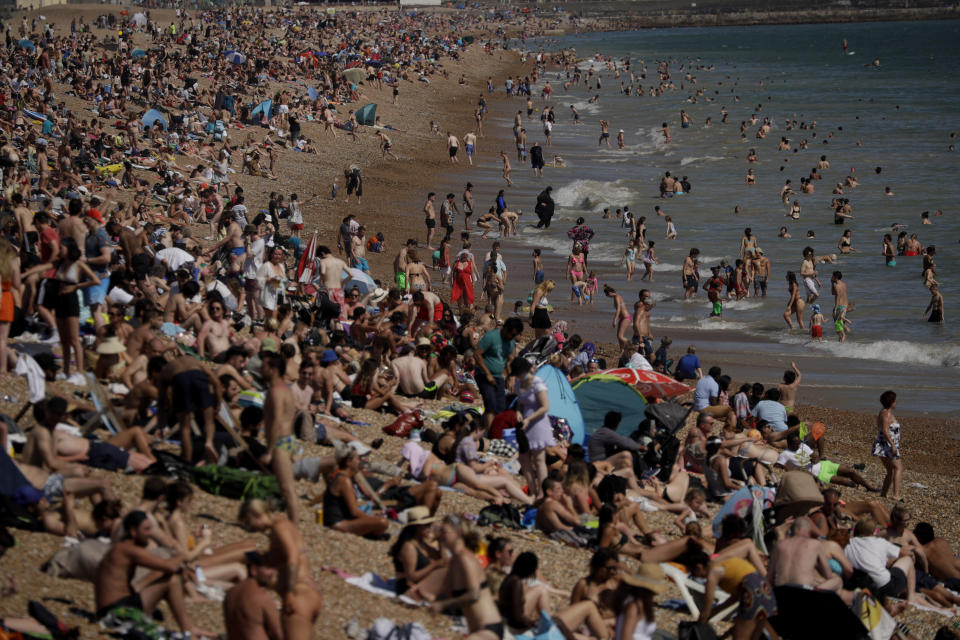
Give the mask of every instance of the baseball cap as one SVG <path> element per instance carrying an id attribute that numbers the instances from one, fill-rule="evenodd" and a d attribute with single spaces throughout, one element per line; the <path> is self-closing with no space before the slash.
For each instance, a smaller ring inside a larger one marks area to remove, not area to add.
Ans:
<path id="1" fill-rule="evenodd" d="M 321 363 L 330 363 L 339 360 L 339 357 L 335 351 L 331 349 L 326 349 L 323 353 L 321 357 Z"/>
<path id="2" fill-rule="evenodd" d="M 102 215 L 96 208 L 90 208 L 87 212 L 87 216 L 96 220 L 101 223 L 105 222 Z"/>

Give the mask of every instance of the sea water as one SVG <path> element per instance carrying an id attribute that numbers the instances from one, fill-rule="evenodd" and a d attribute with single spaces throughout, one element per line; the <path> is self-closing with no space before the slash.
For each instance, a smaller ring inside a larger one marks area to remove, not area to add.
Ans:
<path id="1" fill-rule="evenodd" d="M 510 209 L 524 208 L 524 230 L 512 246 L 541 247 L 555 268 L 547 275 L 561 283 L 552 299 L 558 317 L 567 318 L 569 290 L 560 265 L 572 247 L 565 231 L 582 215 L 597 234 L 591 243 L 589 265 L 632 306 L 640 287 L 651 289 L 657 304 L 652 317 L 656 335 L 707 329 L 715 348 L 730 353 L 754 351 L 778 373 L 793 358 L 815 373 L 807 378 L 838 406 L 873 408 L 882 386 L 910 394 L 912 411 L 950 412 L 960 407 L 960 343 L 955 311 L 960 295 L 958 152 L 948 152 L 951 132 L 960 130 L 960 23 L 926 22 L 658 29 L 629 32 L 585 34 L 516 44 L 528 52 L 576 48 L 580 70 L 594 69 L 603 86 L 588 91 L 584 81 L 565 90 L 566 73 L 548 72 L 536 87 L 550 81 L 557 119 L 551 147 L 543 146 L 547 163 L 562 155 L 565 168 L 546 167 L 543 179 L 534 179 L 528 163 L 518 163 L 513 145 L 505 147 L 512 160 L 515 186 L 505 192 Z M 700 248 L 702 284 L 722 258 L 734 264 L 745 227 L 750 227 L 772 264 L 767 297 L 726 303 L 722 320 L 710 318 L 705 293 L 685 302 L 680 282 L 681 266 L 691 247 Z M 819 266 L 825 342 L 812 342 L 808 331 L 788 331 L 782 317 L 788 298 L 785 271 L 799 272 L 803 247 L 811 246 L 818 255 L 839 254 L 837 243 L 846 228 L 858 252 Z M 936 249 L 937 276 L 945 300 L 946 324 L 932 324 L 920 318 L 931 297 L 922 280 L 922 257 L 898 257 L 896 267 L 887 267 L 881 254 L 881 238 L 895 222 Z M 647 220 L 647 239 L 657 242 L 653 284 L 640 283 L 641 263 L 631 284 L 619 264 L 627 239 L 617 220 L 601 220 L 601 211 L 625 207 Z M 831 271 L 841 270 L 849 291 L 853 329 L 845 343 L 839 343 L 831 325 Z M 788 219 L 778 191 L 791 178 L 795 192 L 823 154 L 831 164 L 813 194 L 796 194 L 802 208 L 800 220 Z M 480 149 L 485 153 L 473 178 L 479 212 L 503 185 L 495 149 Z M 614 342 L 610 302 L 601 295 L 592 312 L 576 311 L 580 323 L 593 316 L 592 339 Z M 530 228 L 536 193 L 549 183 L 558 208 L 551 230 Z M 832 188 L 850 174 L 859 179 L 859 187 L 843 189 L 855 216 L 843 226 L 833 225 Z M 665 171 L 690 178 L 691 194 L 661 200 L 657 184 Z M 621 95 L 620 84 L 630 85 L 630 73 L 622 70 L 618 79 L 602 59 L 626 61 L 646 95 Z M 676 90 L 651 98 L 646 92 L 657 83 L 657 61 L 668 61 Z M 518 98 L 514 112 L 523 108 L 528 144 L 545 141 L 538 113 L 527 121 L 524 102 Z M 740 125 L 754 114 L 771 120 L 773 129 L 762 141 L 754 136 L 759 125 L 747 125 L 747 140 L 741 140 Z M 528 259 L 524 257 L 511 276 L 513 288 L 529 288 Z M 680 236 L 665 240 L 666 222 L 653 211 L 656 204 L 672 217 Z M 510 131 L 512 112 L 488 121 L 486 130 Z M 610 122 L 610 149 L 598 146 L 600 118 Z M 815 128 L 786 130 L 786 120 L 815 124 Z M 569 105 L 578 108 L 583 125 L 574 127 Z M 692 118 L 689 129 L 680 127 L 681 108 Z M 790 140 L 791 152 L 776 150 L 781 136 Z M 757 185 L 745 185 L 746 169 L 753 168 Z M 921 226 L 920 212 L 929 211 L 933 225 Z M 626 149 L 617 149 L 618 130 L 624 129 Z M 659 129 L 667 121 L 672 140 L 668 144 Z M 746 155 L 755 148 L 760 161 L 748 165 Z M 778 239 L 780 226 L 786 226 L 793 239 Z M 805 138 L 809 149 L 793 152 Z"/>

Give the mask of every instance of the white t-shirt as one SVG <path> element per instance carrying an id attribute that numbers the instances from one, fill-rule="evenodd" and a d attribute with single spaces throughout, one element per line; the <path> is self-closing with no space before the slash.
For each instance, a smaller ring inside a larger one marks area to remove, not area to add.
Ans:
<path id="1" fill-rule="evenodd" d="M 900 554 L 900 548 L 887 540 L 873 536 L 853 537 L 843 551 L 855 569 L 859 569 L 870 575 L 877 587 L 882 587 L 890 581 L 890 573 L 886 566 L 890 560 L 898 558 Z"/>
<path id="2" fill-rule="evenodd" d="M 207 292 L 217 291 L 221 296 L 225 304 L 230 311 L 236 311 L 238 308 L 238 301 L 236 297 L 224 283 L 218 280 L 215 280 L 207 285 Z"/>
<path id="3" fill-rule="evenodd" d="M 156 263 L 165 262 L 169 271 L 175 271 L 185 264 L 194 262 L 194 257 L 186 251 L 176 247 L 170 247 L 161 250 L 156 253 Z"/>
<path id="4" fill-rule="evenodd" d="M 299 224 L 303 224 L 303 219 L 302 212 L 299 205 L 297 201 L 291 201 L 289 204 L 289 217 L 288 222 L 290 225 Z"/>
<path id="5" fill-rule="evenodd" d="M 234 218 L 239 224 L 243 225 L 247 225 L 247 220 L 246 216 L 248 212 L 248 210 L 246 206 L 242 204 L 237 204 L 232 207 L 232 211 Z"/>
<path id="6" fill-rule="evenodd" d="M 788 469 L 795 467 L 811 470 L 812 464 L 812 457 L 813 451 L 808 445 L 801 443 L 797 451 L 784 450 L 777 459 L 776 464 Z"/>
<path id="7" fill-rule="evenodd" d="M 243 269 L 245 279 L 257 279 L 259 269 L 263 262 L 263 257 L 265 245 L 265 241 L 262 237 L 258 237 L 255 241 L 250 244 L 245 254 Z"/>

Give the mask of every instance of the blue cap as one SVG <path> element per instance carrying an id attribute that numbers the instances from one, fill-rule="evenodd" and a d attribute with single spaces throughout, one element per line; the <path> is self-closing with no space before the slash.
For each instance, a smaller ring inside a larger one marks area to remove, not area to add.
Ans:
<path id="1" fill-rule="evenodd" d="M 321 357 L 321 363 L 325 364 L 334 362 L 340 359 L 335 351 L 331 349 L 326 349 L 323 353 Z"/>

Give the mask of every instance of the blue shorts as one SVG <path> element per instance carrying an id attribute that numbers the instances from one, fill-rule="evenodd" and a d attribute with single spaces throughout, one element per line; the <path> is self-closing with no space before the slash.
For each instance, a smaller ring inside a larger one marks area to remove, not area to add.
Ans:
<path id="1" fill-rule="evenodd" d="M 365 258 L 361 257 L 356 257 L 352 259 L 353 267 L 358 268 L 365 272 L 369 272 L 369 266 L 368 262 Z"/>
<path id="2" fill-rule="evenodd" d="M 472 156 L 474 151 L 474 145 L 470 144 L 466 144 L 465 147 L 466 153 L 468 156 Z"/>
<path id="3" fill-rule="evenodd" d="M 101 305 L 105 303 L 106 297 L 110 284 L 110 275 L 100 276 L 100 284 L 93 286 L 82 288 L 84 303 L 87 306 Z"/>
<path id="4" fill-rule="evenodd" d="M 244 255 L 245 253 L 245 247 L 235 247 L 230 250 L 231 254 L 239 257 Z"/>
<path id="5" fill-rule="evenodd" d="M 537 270 L 535 273 L 535 284 L 539 284 L 545 281 L 545 274 L 543 270 Z"/>

